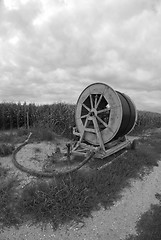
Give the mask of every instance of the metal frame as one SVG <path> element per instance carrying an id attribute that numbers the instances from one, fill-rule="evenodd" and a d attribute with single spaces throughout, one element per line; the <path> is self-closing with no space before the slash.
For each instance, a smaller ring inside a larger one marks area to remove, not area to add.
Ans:
<path id="1" fill-rule="evenodd" d="M 102 159 L 107 157 L 125 148 L 129 148 L 127 147 L 131 146 L 131 141 L 125 136 L 109 143 L 105 144 L 103 142 L 102 138 L 101 133 L 98 127 L 97 121 L 94 120 L 96 125 L 96 127 L 95 131 L 99 141 L 99 145 L 97 146 L 95 146 L 85 143 L 83 137 L 84 133 L 83 132 L 82 137 L 75 127 L 73 130 L 73 134 L 79 137 L 80 138 L 79 140 L 73 148 L 71 152 L 72 155 L 82 156 L 86 157 L 89 153 L 89 152 L 94 151 L 96 152 L 94 156 L 95 158 L 99 158 Z M 88 130 L 89 129 L 85 128 L 84 132 Z"/>
<path id="2" fill-rule="evenodd" d="M 76 155 L 82 155 L 86 156 L 89 152 L 94 150 L 96 152 L 95 157 L 102 159 L 111 155 L 125 148 L 129 148 L 131 144 L 130 140 L 124 135 L 128 134 L 131 129 L 135 124 L 137 115 L 135 107 L 129 97 L 125 97 L 125 95 L 115 91 L 110 87 L 103 83 L 94 83 L 87 87 L 83 91 L 78 99 L 75 114 L 76 125 L 77 127 L 73 129 L 73 134 L 79 137 L 79 142 L 78 140 L 76 144 L 71 150 L 71 154 Z M 132 117 L 136 116 L 135 119 L 131 118 L 130 126 L 129 123 L 130 120 L 125 118 L 128 114 L 132 114 L 130 109 L 133 109 L 133 113 Z M 126 120 L 128 120 L 128 125 L 126 125 Z M 122 98 L 118 95 L 120 94 Z"/>

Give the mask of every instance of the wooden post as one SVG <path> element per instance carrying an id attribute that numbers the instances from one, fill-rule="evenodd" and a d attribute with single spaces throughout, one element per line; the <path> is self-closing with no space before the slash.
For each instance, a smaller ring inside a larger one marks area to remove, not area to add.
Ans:
<path id="1" fill-rule="evenodd" d="M 26 114 L 27 120 L 27 128 L 29 131 L 29 112 L 27 110 Z"/>
<path id="2" fill-rule="evenodd" d="M 19 129 L 19 118 L 20 110 L 18 110 L 17 115 L 17 129 Z"/>

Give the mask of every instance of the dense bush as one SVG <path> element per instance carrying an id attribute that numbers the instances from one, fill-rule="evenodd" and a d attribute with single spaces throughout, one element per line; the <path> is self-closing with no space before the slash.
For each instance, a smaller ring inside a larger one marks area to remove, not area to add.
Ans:
<path id="1" fill-rule="evenodd" d="M 10 155 L 11 155 L 15 148 L 14 145 L 10 144 L 2 143 L 0 143 L 0 157 L 4 157 Z"/>

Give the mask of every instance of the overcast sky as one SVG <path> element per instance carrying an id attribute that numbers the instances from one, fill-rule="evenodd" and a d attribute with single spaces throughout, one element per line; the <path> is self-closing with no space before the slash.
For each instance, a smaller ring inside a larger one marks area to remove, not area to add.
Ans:
<path id="1" fill-rule="evenodd" d="M 86 86 L 95 82 L 102 82 L 108 84 L 114 89 L 125 93 L 132 98 L 136 105 L 137 109 L 150 111 L 161 112 L 161 0 L 155 0 L 56 0 L 0 0 L 0 101 L 14 102 L 21 101 L 44 104 L 58 102 L 76 103 L 79 96 Z"/>

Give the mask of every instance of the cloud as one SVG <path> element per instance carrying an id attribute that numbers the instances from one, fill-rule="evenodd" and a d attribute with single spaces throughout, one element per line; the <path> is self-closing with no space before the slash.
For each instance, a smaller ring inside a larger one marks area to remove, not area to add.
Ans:
<path id="1" fill-rule="evenodd" d="M 160 65 L 161 57 L 161 35 L 160 31 L 161 11 L 161 5 L 160 1 L 142 0 L 102 0 L 99 4 L 97 0 L 84 0 L 80 1 L 72 0 L 29 0 L 23 1 L 21 0 L 11 1 L 4 0 L 0 6 L 0 101 L 24 101 L 40 103 L 51 103 L 57 101 L 64 101 L 76 103 L 81 91 L 90 84 L 96 82 L 103 82 L 109 85 L 115 89 L 123 92 L 132 97 L 138 109 L 152 110 L 161 112 L 160 108 L 161 98 L 161 85 L 160 81 L 161 71 Z"/>

